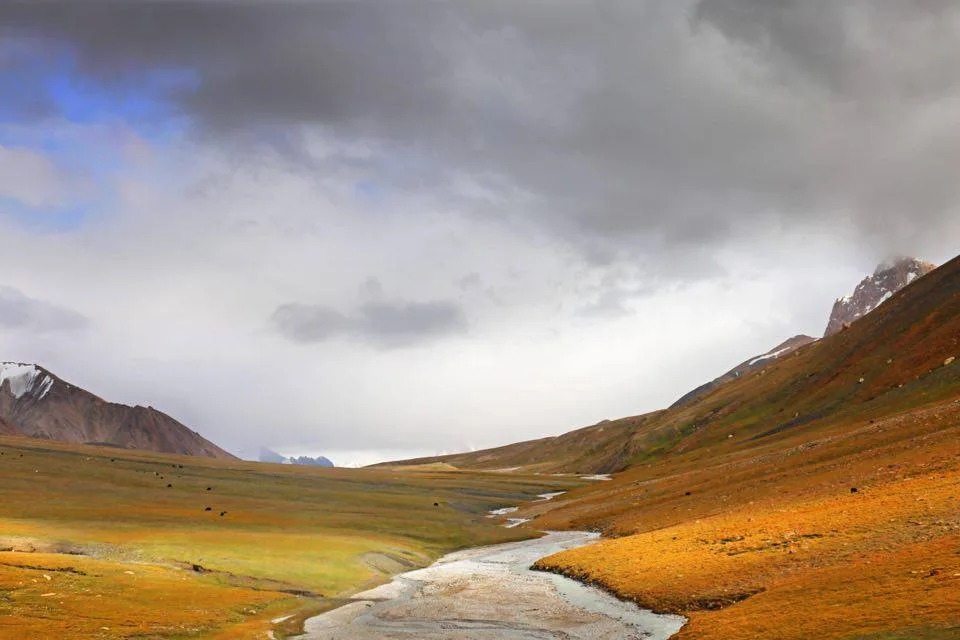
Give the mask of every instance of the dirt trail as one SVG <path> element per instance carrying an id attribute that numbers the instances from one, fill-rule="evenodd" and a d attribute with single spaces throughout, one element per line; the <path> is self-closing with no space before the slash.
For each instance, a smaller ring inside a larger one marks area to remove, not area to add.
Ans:
<path id="1" fill-rule="evenodd" d="M 538 640 L 551 639 L 574 640 L 666 640 L 681 627 L 685 620 L 676 616 L 660 616 L 619 600 L 599 590 L 556 575 L 530 571 L 529 567 L 535 560 L 558 551 L 586 545 L 598 540 L 596 534 L 580 532 L 554 532 L 540 539 L 473 549 L 448 555 L 429 567 L 400 575 L 390 583 L 355 596 L 355 602 L 306 621 L 306 639 L 313 640 L 417 639 L 422 640 Z"/>

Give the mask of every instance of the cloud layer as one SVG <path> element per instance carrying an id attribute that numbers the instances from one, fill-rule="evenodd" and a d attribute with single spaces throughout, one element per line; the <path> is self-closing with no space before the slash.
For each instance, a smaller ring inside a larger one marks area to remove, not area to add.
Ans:
<path id="1" fill-rule="evenodd" d="M 960 131 L 955 118 L 960 101 L 960 6 L 944 0 L 881 4 L 870 0 L 483 1 L 51 0 L 0 3 L 0 258 L 9 288 L 0 295 L 0 348 L 8 358 L 35 360 L 107 397 L 162 406 L 227 447 L 327 454 L 332 449 L 454 449 L 552 433 L 597 419 L 656 408 L 793 333 L 819 331 L 831 302 L 888 255 L 901 252 L 940 261 L 953 256 L 960 227 Z"/>

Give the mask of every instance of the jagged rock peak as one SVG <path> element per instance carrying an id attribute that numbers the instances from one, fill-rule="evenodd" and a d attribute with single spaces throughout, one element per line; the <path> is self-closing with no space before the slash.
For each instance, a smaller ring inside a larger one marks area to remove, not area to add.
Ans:
<path id="1" fill-rule="evenodd" d="M 872 274 L 862 280 L 851 295 L 838 298 L 835 302 L 823 337 L 835 334 L 854 321 L 868 314 L 908 284 L 936 268 L 934 264 L 914 258 L 899 257 L 882 262 Z"/>

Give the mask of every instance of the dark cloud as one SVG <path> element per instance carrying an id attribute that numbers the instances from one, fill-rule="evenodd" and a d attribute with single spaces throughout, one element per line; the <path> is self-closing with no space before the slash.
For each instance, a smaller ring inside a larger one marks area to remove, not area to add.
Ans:
<path id="1" fill-rule="evenodd" d="M 76 331 L 87 327 L 89 323 L 86 317 L 77 312 L 50 302 L 29 297 L 17 289 L 7 286 L 0 286 L 0 326 L 4 329 L 21 330 L 36 333 L 63 332 Z"/>
<path id="2" fill-rule="evenodd" d="M 362 340 L 384 348 L 403 347 L 427 342 L 449 335 L 460 334 L 466 331 L 467 323 L 464 311 L 456 303 L 445 301 L 415 302 L 404 301 L 378 301 L 361 304 L 350 316 L 321 305 L 308 305 L 296 303 L 284 304 L 277 308 L 272 317 L 272 322 L 281 335 L 294 342 L 307 344 L 320 342 L 337 337 L 348 337 Z"/>
<path id="3" fill-rule="evenodd" d="M 450 173 L 501 177 L 501 183 L 532 196 L 530 205 L 493 213 L 522 217 L 574 244 L 584 254 L 630 260 L 639 243 L 650 256 L 669 245 L 678 259 L 695 263 L 700 247 L 721 245 L 761 223 L 788 228 L 818 225 L 852 229 L 883 254 L 899 247 L 912 251 L 956 213 L 960 184 L 949 171 L 960 159 L 960 132 L 950 105 L 960 98 L 960 68 L 955 63 L 960 32 L 960 5 L 943 0 L 883 4 L 866 0 L 726 0 L 659 2 L 511 2 L 495 0 L 380 2 L 365 1 L 52 0 L 45 2 L 8 2 L 0 6 L 0 28 L 5 34 L 41 36 L 74 47 L 84 73 L 106 82 L 139 77 L 149 69 L 185 69 L 198 75 L 198 84 L 172 89 L 169 98 L 197 124 L 198 132 L 222 143 L 271 143 L 299 158 L 295 139 L 300 127 L 318 125 L 346 139 L 375 139 L 393 161 L 378 164 L 376 181 L 456 192 Z"/>
<path id="4" fill-rule="evenodd" d="M 312 343 L 324 341 L 342 333 L 350 328 L 351 323 L 344 315 L 335 310 L 326 307 L 301 304 L 297 303 L 289 303 L 279 306 L 272 315 L 272 321 L 279 332 L 287 338 L 295 342 L 304 343 Z"/>

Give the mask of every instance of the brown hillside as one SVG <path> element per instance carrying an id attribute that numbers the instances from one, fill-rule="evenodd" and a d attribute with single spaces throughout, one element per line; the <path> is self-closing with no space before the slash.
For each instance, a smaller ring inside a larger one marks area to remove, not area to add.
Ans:
<path id="1" fill-rule="evenodd" d="M 0 433 L 73 443 L 90 443 L 165 453 L 222 458 L 234 457 L 171 417 L 150 407 L 130 406 L 109 402 L 61 379 L 40 366 L 17 363 L 3 363 L 3 379 L 0 385 Z"/>
<path id="2" fill-rule="evenodd" d="M 545 558 L 538 566 L 597 583 L 654 610 L 679 612 L 691 618 L 679 638 L 754 639 L 867 638 L 954 638 L 960 636 L 960 490 L 960 366 L 952 359 L 960 350 L 960 260 L 956 259 L 910 285 L 853 326 L 747 378 L 728 383 L 684 410 L 667 412 L 635 433 L 630 443 L 632 467 L 607 482 L 579 489 L 548 503 L 536 503 L 519 512 L 521 517 L 538 516 L 535 528 L 594 528 L 616 537 L 599 544 Z"/>

